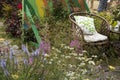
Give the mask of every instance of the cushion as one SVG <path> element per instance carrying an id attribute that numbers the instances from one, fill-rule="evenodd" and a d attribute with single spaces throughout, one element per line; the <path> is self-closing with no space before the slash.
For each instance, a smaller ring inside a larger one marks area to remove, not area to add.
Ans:
<path id="1" fill-rule="evenodd" d="M 97 33 L 97 32 L 94 25 L 94 19 L 89 17 L 81 16 L 74 16 L 76 22 L 81 29 L 82 29 L 84 35 L 85 34 L 93 34 Z"/>
<path id="2" fill-rule="evenodd" d="M 95 33 L 97 34 L 89 35 L 84 35 L 84 40 L 87 42 L 94 42 L 106 40 L 108 39 L 108 37 L 99 33 Z"/>

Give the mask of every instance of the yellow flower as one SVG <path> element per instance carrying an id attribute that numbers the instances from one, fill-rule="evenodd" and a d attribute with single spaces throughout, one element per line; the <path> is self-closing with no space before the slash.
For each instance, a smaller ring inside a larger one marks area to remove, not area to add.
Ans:
<path id="1" fill-rule="evenodd" d="M 114 67 L 110 65 L 109 66 L 110 71 L 111 70 L 115 70 L 115 67 Z"/>
<path id="2" fill-rule="evenodd" d="M 18 79 L 19 76 L 15 74 L 13 75 L 11 75 L 13 79 Z"/>

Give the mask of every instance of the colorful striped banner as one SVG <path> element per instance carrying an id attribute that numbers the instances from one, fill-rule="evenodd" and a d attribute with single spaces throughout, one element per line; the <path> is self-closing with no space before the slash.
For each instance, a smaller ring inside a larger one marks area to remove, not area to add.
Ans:
<path id="1" fill-rule="evenodd" d="M 31 6 L 34 10 L 33 13 L 34 11 L 36 15 L 40 18 L 40 17 L 44 17 L 45 13 L 45 9 L 44 11 L 45 7 L 44 1 L 46 0 L 42 1 L 44 0 L 26 0 L 24 1 L 29 2 L 29 6 L 30 4 Z"/>
<path id="2" fill-rule="evenodd" d="M 45 8 L 46 6 L 47 8 L 47 4 L 48 4 L 47 0 L 43 0 Z"/>
<path id="3" fill-rule="evenodd" d="M 45 13 L 45 9 L 44 2 L 43 0 L 35 0 L 38 12 L 40 16 L 40 17 L 44 17 Z"/>
<path id="4" fill-rule="evenodd" d="M 90 13 L 90 10 L 85 0 L 83 0 L 83 1 L 85 5 L 85 9 L 88 10 L 86 11 Z"/>
<path id="5" fill-rule="evenodd" d="M 79 3 L 82 10 L 85 10 L 85 6 L 83 0 L 78 0 Z"/>
<path id="6" fill-rule="evenodd" d="M 28 0 L 28 1 L 34 10 L 36 14 L 39 18 L 42 17 L 46 16 L 45 15 L 45 14 L 50 13 L 54 12 L 53 11 L 53 2 L 55 2 L 55 0 L 54 1 L 52 0 Z M 66 7 L 67 7 L 69 13 L 71 11 L 71 7 L 70 4 L 73 5 L 69 2 L 72 1 L 74 5 L 74 7 L 78 7 L 82 9 L 83 11 L 87 10 L 87 12 L 90 12 L 89 7 L 87 5 L 85 0 L 61 0 L 62 4 Z M 45 8 L 47 8 L 47 9 L 45 12 Z"/>
<path id="7" fill-rule="evenodd" d="M 69 13 L 71 12 L 71 10 L 69 0 L 65 0 Z"/>
<path id="8" fill-rule="evenodd" d="M 79 3 L 82 10 L 82 11 L 86 11 L 87 9 L 87 12 L 90 12 L 89 8 L 85 0 L 78 0 Z"/>
<path id="9" fill-rule="evenodd" d="M 76 6 L 76 7 L 80 7 L 80 5 L 78 1 L 79 0 L 73 0 L 73 1 Z"/>
<path id="10" fill-rule="evenodd" d="M 66 5 L 66 4 L 65 0 L 61 0 L 62 3 L 65 7 Z"/>
<path id="11" fill-rule="evenodd" d="M 51 14 L 53 11 L 53 2 L 50 0 L 48 4 L 48 7 Z"/>
<path id="12" fill-rule="evenodd" d="M 31 13 L 29 7 L 31 6 L 28 7 L 29 4 L 27 3 L 28 2 L 24 3 L 24 9 L 27 17 L 31 24 L 30 24 L 32 28 L 33 32 L 35 35 L 37 42 L 38 43 L 35 43 L 37 47 L 39 47 L 41 40 L 40 35 L 39 37 L 39 33 L 36 27 Z M 28 0 L 26 0 L 26 1 L 27 1 Z"/>

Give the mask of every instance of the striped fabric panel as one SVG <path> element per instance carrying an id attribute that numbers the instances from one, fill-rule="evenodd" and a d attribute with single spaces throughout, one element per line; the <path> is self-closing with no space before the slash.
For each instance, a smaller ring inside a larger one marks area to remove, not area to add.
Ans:
<path id="1" fill-rule="evenodd" d="M 53 11 L 53 4 L 52 0 L 51 0 L 48 2 L 48 7 L 51 14 Z"/>
<path id="2" fill-rule="evenodd" d="M 43 0 L 45 8 L 46 6 L 47 8 L 47 4 L 48 6 L 47 0 Z"/>
<path id="3" fill-rule="evenodd" d="M 76 7 L 80 7 L 80 5 L 78 1 L 79 0 L 73 0 L 73 1 L 76 6 Z"/>
<path id="4" fill-rule="evenodd" d="M 31 26 L 36 38 L 38 46 L 37 47 L 40 45 L 41 39 L 39 35 L 39 33 L 34 23 L 34 21 L 31 14 L 29 9 L 27 5 L 25 5 L 25 12 L 28 18 L 29 21 L 30 19 Z"/>
<path id="5" fill-rule="evenodd" d="M 85 0 L 83 0 L 83 1 L 85 5 L 85 9 L 88 10 L 86 11 L 90 13 L 90 10 Z"/>
<path id="6" fill-rule="evenodd" d="M 68 10 L 69 14 L 71 11 L 69 0 L 65 0 Z"/>
<path id="7" fill-rule="evenodd" d="M 37 12 L 38 12 L 40 17 L 44 17 L 45 13 L 45 9 L 44 2 L 43 0 L 35 0 L 37 8 Z"/>
<path id="8" fill-rule="evenodd" d="M 65 0 L 61 0 L 63 5 L 66 6 L 67 6 Z"/>
<path id="9" fill-rule="evenodd" d="M 83 11 L 87 10 L 87 12 L 90 12 L 89 8 L 85 0 L 78 0 L 79 4 L 80 4 L 81 8 Z"/>

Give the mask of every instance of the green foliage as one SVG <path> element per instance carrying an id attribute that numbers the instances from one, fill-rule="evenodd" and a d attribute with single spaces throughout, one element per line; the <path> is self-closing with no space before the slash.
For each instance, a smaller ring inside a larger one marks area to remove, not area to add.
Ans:
<path id="1" fill-rule="evenodd" d="M 114 15 L 111 14 L 113 13 L 107 12 L 102 12 L 97 14 L 99 15 L 106 19 L 107 22 L 111 25 L 112 25 L 113 28 L 116 24 L 117 24 L 115 20 L 114 22 Z M 101 23 L 100 21 L 96 19 L 97 23 Z M 99 24 L 97 24 L 97 25 L 98 25 Z"/>
<path id="2" fill-rule="evenodd" d="M 63 5 L 61 1 L 54 1 L 54 6 L 53 11 L 51 15 L 54 16 L 55 19 L 58 20 L 63 20 L 67 18 L 69 13 L 68 12 L 64 5 Z"/>
<path id="3" fill-rule="evenodd" d="M 111 23 L 112 18 L 113 20 L 113 15 L 109 12 L 102 12 L 97 14 L 101 16 L 104 18 L 110 23 Z"/>
<path id="4" fill-rule="evenodd" d="M 16 37 L 20 37 L 20 36 L 22 32 L 21 31 L 22 21 L 21 20 L 21 16 L 19 16 L 17 11 L 15 12 L 11 12 L 11 15 L 8 17 L 7 17 L 5 22 L 3 23 L 6 24 L 6 33 L 8 33 L 12 35 L 10 36 Z"/>
<path id="5" fill-rule="evenodd" d="M 26 43 L 32 41 L 33 42 L 37 42 L 34 34 L 32 28 L 27 28 L 29 29 L 25 29 L 24 32 L 24 36 L 22 36 L 24 39 L 23 43 L 24 42 Z"/>
<path id="6" fill-rule="evenodd" d="M 3 14 L 5 17 L 9 17 L 13 9 L 13 7 L 9 4 L 5 3 L 1 4 L 3 5 L 2 10 L 5 14 Z"/>
<path id="7" fill-rule="evenodd" d="M 2 13 L 4 13 L 2 17 L 6 20 L 4 22 L 5 26 L 6 30 L 5 29 L 6 33 L 7 33 L 11 35 L 13 37 L 20 37 L 21 33 L 22 33 L 21 30 L 22 20 L 21 22 L 21 17 L 20 13 L 21 15 L 21 10 L 18 10 L 16 5 L 17 4 L 10 1 L 4 0 L 6 1 L 3 1 L 1 2 L 2 6 L 2 10 L 1 8 Z"/>
<path id="8" fill-rule="evenodd" d="M 119 4 L 114 8 L 113 7 L 112 12 L 114 16 L 113 20 L 114 19 L 116 21 L 120 21 L 120 4 Z"/>

